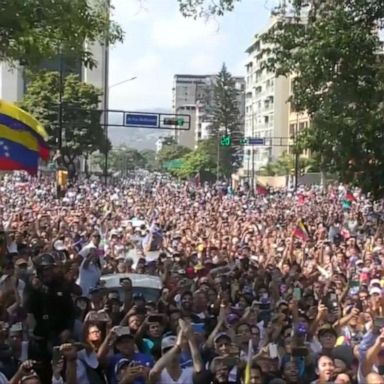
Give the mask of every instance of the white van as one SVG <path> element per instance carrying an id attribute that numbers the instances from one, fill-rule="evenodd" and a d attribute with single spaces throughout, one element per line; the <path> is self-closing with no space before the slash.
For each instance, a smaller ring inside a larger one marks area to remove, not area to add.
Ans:
<path id="1" fill-rule="evenodd" d="M 132 282 L 133 294 L 137 293 L 141 293 L 147 301 L 152 301 L 156 302 L 159 299 L 162 287 L 162 282 L 159 276 L 148 275 L 146 274 L 124 273 L 115 273 L 101 276 L 101 280 L 103 283 L 105 289 L 118 291 L 120 297 L 123 301 L 123 288 L 121 287 L 121 283 L 124 279 L 129 278 Z"/>

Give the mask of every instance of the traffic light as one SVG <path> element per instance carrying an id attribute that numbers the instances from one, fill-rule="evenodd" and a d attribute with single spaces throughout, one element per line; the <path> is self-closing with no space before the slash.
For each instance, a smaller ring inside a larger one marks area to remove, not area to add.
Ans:
<path id="1" fill-rule="evenodd" d="M 185 122 L 184 118 L 179 117 L 177 118 L 164 118 L 163 123 L 165 125 L 179 127 L 183 127 Z"/>
<path id="2" fill-rule="evenodd" d="M 230 135 L 222 135 L 220 141 L 220 145 L 224 147 L 228 147 L 231 146 L 232 140 Z"/>
<path id="3" fill-rule="evenodd" d="M 249 144 L 249 139 L 246 137 L 244 137 L 240 139 L 240 145 L 244 145 L 245 146 Z"/>

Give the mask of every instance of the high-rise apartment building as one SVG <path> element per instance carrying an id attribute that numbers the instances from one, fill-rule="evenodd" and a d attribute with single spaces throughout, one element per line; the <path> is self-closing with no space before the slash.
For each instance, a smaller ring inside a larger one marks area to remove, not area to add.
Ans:
<path id="1" fill-rule="evenodd" d="M 40 69 L 59 72 L 61 70 L 64 76 L 70 73 L 78 74 L 81 80 L 97 87 L 103 91 L 103 95 L 100 104 L 101 109 L 109 104 L 107 99 L 105 103 L 104 97 L 108 97 L 108 92 L 105 92 L 105 88 L 108 87 L 108 72 L 109 68 L 108 57 L 109 53 L 108 46 L 98 43 L 90 44 L 85 42 L 86 47 L 92 54 L 97 63 L 95 68 L 90 69 L 81 64 L 79 60 L 66 60 L 58 49 L 57 55 L 54 59 L 45 61 L 40 64 Z M 27 83 L 25 77 L 25 68 L 17 63 L 12 68 L 6 63 L 0 63 L 0 97 L 11 102 L 19 102 L 23 97 L 27 87 Z M 110 0 L 105 0 L 105 7 L 108 12 L 110 8 Z M 100 4 L 92 0 L 88 0 L 89 5 Z"/>
<path id="2" fill-rule="evenodd" d="M 92 84 L 104 91 L 105 78 L 104 77 L 108 69 L 106 67 L 106 59 L 107 49 L 104 45 L 96 44 L 90 47 L 90 49 L 98 63 L 97 67 L 92 69 L 87 68 L 79 63 L 70 65 L 63 60 L 62 67 L 64 75 L 70 73 L 75 73 L 79 75 L 82 81 Z M 26 90 L 27 85 L 25 77 L 25 67 L 16 64 L 14 68 L 12 68 L 5 62 L 0 63 L 0 98 L 13 102 L 17 102 L 21 100 Z M 45 69 L 53 71 L 60 71 L 60 54 L 54 59 L 41 64 L 41 69 Z"/>
<path id="3" fill-rule="evenodd" d="M 209 139 L 209 124 L 211 121 L 214 104 L 214 88 L 216 80 L 216 75 L 187 75 L 178 74 L 174 76 L 173 95 L 173 109 L 175 114 L 187 114 L 191 115 L 191 129 L 188 131 L 175 131 L 174 134 L 178 144 L 194 149 L 200 140 Z M 236 87 L 238 91 L 238 106 L 240 113 L 241 120 L 240 122 L 239 131 L 243 131 L 243 122 L 245 111 L 245 79 L 242 77 L 234 77 Z"/>
<path id="4" fill-rule="evenodd" d="M 248 60 L 246 66 L 246 90 L 245 113 L 245 136 L 263 138 L 267 139 L 264 146 L 248 146 L 244 147 L 244 164 L 243 168 L 248 175 L 269 162 L 274 160 L 284 151 L 288 151 L 288 133 L 289 103 L 288 103 L 290 84 L 289 79 L 281 76 L 277 77 L 275 73 L 267 70 L 264 66 L 270 54 L 265 52 L 266 46 L 260 36 L 265 32 L 269 31 L 278 21 L 278 17 L 272 16 L 265 30 L 255 36 L 253 41 L 246 51 L 248 54 Z M 282 143 L 287 146 L 281 146 Z"/>

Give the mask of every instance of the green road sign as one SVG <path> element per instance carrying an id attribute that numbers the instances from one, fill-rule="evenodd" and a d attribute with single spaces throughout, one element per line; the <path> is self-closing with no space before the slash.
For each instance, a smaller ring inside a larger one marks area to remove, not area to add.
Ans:
<path id="1" fill-rule="evenodd" d="M 181 159 L 175 159 L 164 163 L 163 167 L 168 170 L 173 170 L 180 169 L 183 165 L 183 160 Z"/>
<path id="2" fill-rule="evenodd" d="M 221 137 L 220 144 L 220 145 L 224 147 L 228 147 L 231 146 L 232 140 L 231 141 L 231 136 L 229 135 L 224 135 Z"/>

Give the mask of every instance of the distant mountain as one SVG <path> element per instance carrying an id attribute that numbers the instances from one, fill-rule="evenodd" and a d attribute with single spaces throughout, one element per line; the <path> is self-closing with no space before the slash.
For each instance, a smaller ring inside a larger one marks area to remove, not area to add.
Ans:
<path id="1" fill-rule="evenodd" d="M 155 149 L 155 144 L 158 138 L 162 136 L 166 136 L 170 135 L 171 131 L 167 130 L 142 128 L 124 127 L 112 127 L 109 127 L 108 135 L 114 147 L 125 143 L 128 146 L 139 150 L 148 149 Z M 121 125 L 123 117 L 121 113 L 117 113 L 111 112 L 109 115 L 109 124 Z M 152 110 L 142 110 L 138 112 L 168 113 L 172 113 L 172 111 L 164 109 L 154 109 Z"/>

